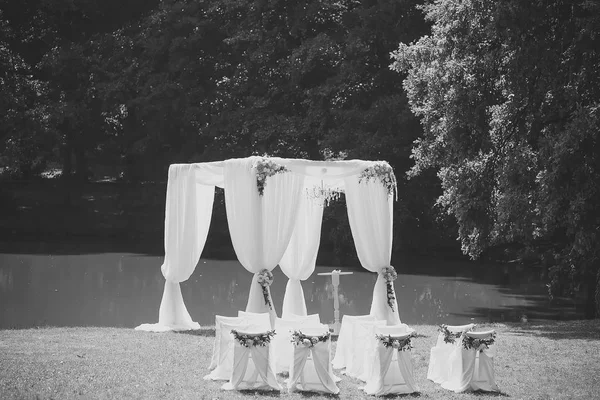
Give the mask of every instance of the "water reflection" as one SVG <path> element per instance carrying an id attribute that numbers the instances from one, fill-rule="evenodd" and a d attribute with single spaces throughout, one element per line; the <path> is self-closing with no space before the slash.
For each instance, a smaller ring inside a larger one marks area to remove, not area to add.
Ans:
<path id="1" fill-rule="evenodd" d="M 103 253 L 99 254 L 61 255 L 0 254 L 0 328 L 17 328 L 37 326 L 100 326 L 133 327 L 140 324 L 157 322 L 164 281 L 160 271 L 161 257 L 122 253 Z M 572 305 L 550 303 L 545 295 L 543 282 L 528 278 L 518 279 L 518 272 L 501 268 L 492 273 L 470 263 L 452 263 L 441 261 L 406 264 L 399 268 L 400 276 L 395 283 L 401 319 L 408 323 L 459 323 L 471 320 L 517 320 L 522 313 L 555 318 L 578 317 Z M 251 276 L 237 261 L 201 260 L 192 277 L 182 284 L 182 292 L 189 311 L 193 319 L 203 325 L 214 324 L 214 315 L 236 315 L 237 311 L 245 308 Z M 340 293 L 340 314 L 365 314 L 369 311 L 376 275 L 363 270 L 341 278 Z M 333 290 L 330 277 L 316 275 L 320 272 L 330 272 L 333 268 L 320 267 L 303 285 L 309 313 L 319 313 L 322 321 L 331 321 L 333 317 Z M 281 311 L 286 279 L 278 268 L 274 271 L 275 281 L 271 289 L 277 312 Z"/>

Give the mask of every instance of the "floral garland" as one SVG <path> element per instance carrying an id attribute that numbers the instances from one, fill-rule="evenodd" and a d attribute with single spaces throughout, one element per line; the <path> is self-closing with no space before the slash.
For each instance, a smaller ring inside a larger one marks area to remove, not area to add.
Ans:
<path id="1" fill-rule="evenodd" d="M 401 351 L 407 351 L 412 349 L 412 345 L 411 340 L 414 336 L 414 332 L 412 334 L 405 338 L 395 338 L 390 335 L 376 335 L 376 339 L 377 339 L 387 348 L 392 347 Z"/>
<path id="2" fill-rule="evenodd" d="M 441 332 L 444 336 L 444 342 L 450 344 L 454 344 L 457 339 L 460 339 L 463 334 L 463 332 L 462 331 L 454 333 L 449 330 L 447 325 L 443 324 L 439 326 L 438 331 Z"/>
<path id="3" fill-rule="evenodd" d="M 398 276 L 393 266 L 388 266 L 381 269 L 380 273 L 386 281 L 387 297 L 387 302 L 389 307 L 394 311 L 394 303 L 395 297 L 393 287 L 393 281 L 397 279 Z"/>
<path id="4" fill-rule="evenodd" d="M 480 351 L 484 349 L 489 348 L 490 345 L 494 344 L 496 336 L 496 334 L 494 331 L 489 338 L 485 339 L 474 338 L 467 335 L 463 338 L 463 348 L 467 350 L 474 349 Z"/>
<path id="5" fill-rule="evenodd" d="M 364 169 L 359 176 L 359 184 L 363 181 L 378 180 L 383 184 L 387 191 L 391 195 L 395 193 L 397 199 L 397 182 L 392 168 L 385 162 L 377 162 L 371 166 Z"/>
<path id="6" fill-rule="evenodd" d="M 300 331 L 293 331 L 291 342 L 296 346 L 304 345 L 306 347 L 312 347 L 321 342 L 325 342 L 329 341 L 331 336 L 330 331 L 322 335 L 316 336 L 309 336 L 304 334 Z"/>
<path id="7" fill-rule="evenodd" d="M 270 342 L 272 338 L 275 334 L 275 330 L 268 331 L 262 334 L 241 334 L 235 330 L 231 330 L 231 332 L 234 336 L 234 339 L 238 341 L 240 345 L 245 347 L 260 346 L 265 346 Z"/>
<path id="8" fill-rule="evenodd" d="M 264 300 L 266 305 L 271 309 L 273 309 L 270 299 L 268 288 L 273 282 L 273 276 L 272 272 L 266 269 L 262 269 L 258 274 L 257 281 L 261 286 Z"/>
<path id="9" fill-rule="evenodd" d="M 267 178 L 275 175 L 279 173 L 288 172 L 290 171 L 284 166 L 276 163 L 268 159 L 263 158 L 257 161 L 253 167 L 256 169 L 257 188 L 260 196 L 263 196 Z"/>

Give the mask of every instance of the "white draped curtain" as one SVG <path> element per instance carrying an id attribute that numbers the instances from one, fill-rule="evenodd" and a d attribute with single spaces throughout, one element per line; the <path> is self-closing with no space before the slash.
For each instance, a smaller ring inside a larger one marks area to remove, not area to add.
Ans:
<path id="1" fill-rule="evenodd" d="M 347 209 L 351 230 L 358 256 L 362 266 L 368 270 L 379 274 L 374 287 L 372 304 L 370 314 L 379 320 L 386 320 L 389 325 L 395 325 L 400 323 L 397 302 L 395 296 L 392 302 L 393 310 L 388 304 L 386 281 L 380 273 L 383 267 L 390 266 L 393 234 L 393 197 L 379 180 L 374 179 L 359 181 L 359 175 L 354 175 L 344 178 Z"/>
<path id="2" fill-rule="evenodd" d="M 138 330 L 157 331 L 200 329 L 199 324 L 193 321 L 184 303 L 179 283 L 188 279 L 193 272 L 198 262 L 206 241 L 211 218 L 214 198 L 214 185 L 206 185 L 198 183 L 196 172 L 197 168 L 192 164 L 175 164 L 170 166 L 168 178 L 165 215 L 165 258 L 161 270 L 165 279 L 165 286 L 159 312 L 159 322 L 155 324 L 143 324 L 137 327 Z"/>
<path id="3" fill-rule="evenodd" d="M 288 318 L 294 315 L 307 316 L 307 309 L 303 289 L 300 282 L 309 278 L 314 271 L 320 242 L 323 213 L 323 198 L 308 198 L 305 188 L 299 199 L 299 210 L 292 236 L 285 252 L 279 263 L 280 268 L 288 278 L 283 303 L 282 318 Z"/>
<path id="4" fill-rule="evenodd" d="M 277 315 L 271 299 L 272 308 L 266 305 L 261 286 L 257 283 L 257 275 L 262 269 L 273 270 L 281 259 L 289 243 L 294 227 L 299 206 L 300 193 L 304 182 L 304 176 L 289 172 L 283 172 L 267 178 L 264 193 L 261 197 L 257 189 L 256 171 L 253 166 L 259 158 L 253 157 L 245 159 L 235 159 L 226 161 L 224 171 L 225 200 L 228 223 L 233 246 L 239 261 L 245 269 L 254 274 L 250 288 L 246 312 L 269 312 L 273 318 Z"/>

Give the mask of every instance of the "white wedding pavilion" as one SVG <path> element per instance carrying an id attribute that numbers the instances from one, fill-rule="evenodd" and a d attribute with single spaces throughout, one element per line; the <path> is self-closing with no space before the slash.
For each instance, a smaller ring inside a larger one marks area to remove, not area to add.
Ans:
<path id="1" fill-rule="evenodd" d="M 349 221 L 359 260 L 364 268 L 379 275 L 374 287 L 370 314 L 393 325 L 401 323 L 392 282 L 381 272 L 389 270 L 392 246 L 393 202 L 396 190 L 396 179 L 388 162 L 355 160 L 335 161 L 314 161 L 253 156 L 246 158 L 204 163 L 174 164 L 169 167 L 166 201 L 165 230 L 165 258 L 161 270 L 166 280 L 157 323 L 140 325 L 136 330 L 159 331 L 200 329 L 199 323 L 192 321 L 181 294 L 180 283 L 188 279 L 197 266 L 209 232 L 215 191 L 216 186 L 224 189 L 228 225 L 235 252 L 241 265 L 254 274 L 250 287 L 246 312 L 269 312 L 274 319 L 276 314 L 268 286 L 263 281 L 260 271 L 271 271 L 278 265 L 288 278 L 281 315 L 307 315 L 303 290 L 300 282 L 309 278 L 314 270 L 319 245 L 323 210 L 328 200 L 345 192 Z"/>

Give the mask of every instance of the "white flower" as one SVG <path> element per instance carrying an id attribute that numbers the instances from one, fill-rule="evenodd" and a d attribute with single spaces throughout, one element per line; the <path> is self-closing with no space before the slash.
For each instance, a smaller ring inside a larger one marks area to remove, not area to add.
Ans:
<path id="1" fill-rule="evenodd" d="M 308 347 L 312 345 L 312 343 L 310 339 L 306 338 L 302 341 L 304 345 Z"/>
<path id="2" fill-rule="evenodd" d="M 392 347 L 395 349 L 399 349 L 400 347 L 400 342 L 398 340 L 394 340 L 392 343 Z"/>

